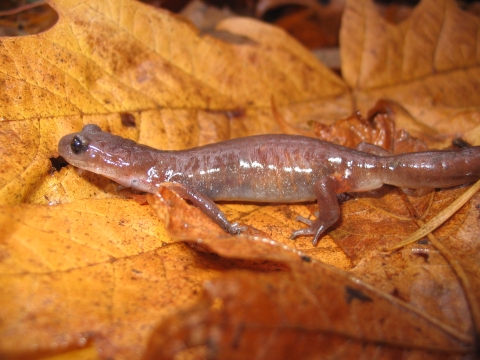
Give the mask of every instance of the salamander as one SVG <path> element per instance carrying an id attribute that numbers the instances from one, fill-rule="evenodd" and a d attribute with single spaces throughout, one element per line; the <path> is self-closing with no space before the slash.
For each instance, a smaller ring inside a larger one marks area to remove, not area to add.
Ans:
<path id="1" fill-rule="evenodd" d="M 340 211 L 337 195 L 346 192 L 360 192 L 376 189 L 386 184 L 402 187 L 419 188 L 445 188 L 472 182 L 480 178 L 480 146 L 454 150 L 440 150 L 392 155 L 380 154 L 373 147 L 363 146 L 368 152 L 351 149 L 313 138 L 296 135 L 268 134 L 239 138 L 179 151 L 158 150 L 103 131 L 96 125 L 88 124 L 79 132 L 64 136 L 60 141 L 58 147 L 60 155 L 72 165 L 107 177 L 124 186 L 153 194 L 164 183 L 198 207 L 225 230 L 232 234 L 237 234 L 246 228 L 236 223 L 230 223 L 214 201 L 233 201 L 283 203 L 318 201 L 319 216 L 314 221 L 301 217 L 296 218 L 309 226 L 292 232 L 291 239 L 301 236 L 312 236 L 315 246 L 325 231 L 339 219 Z"/>

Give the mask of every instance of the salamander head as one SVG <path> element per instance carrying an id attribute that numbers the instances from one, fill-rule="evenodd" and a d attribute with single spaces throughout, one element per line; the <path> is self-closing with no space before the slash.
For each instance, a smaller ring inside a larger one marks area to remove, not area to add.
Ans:
<path id="1" fill-rule="evenodd" d="M 131 164 L 132 152 L 137 145 L 134 141 L 117 136 L 104 132 L 96 125 L 90 124 L 83 127 L 82 132 L 73 133 L 65 136 L 59 141 L 58 150 L 60 154 L 66 161 L 75 166 L 107 177 L 125 186 L 130 186 L 130 181 L 127 177 L 129 172 L 129 167 Z"/>

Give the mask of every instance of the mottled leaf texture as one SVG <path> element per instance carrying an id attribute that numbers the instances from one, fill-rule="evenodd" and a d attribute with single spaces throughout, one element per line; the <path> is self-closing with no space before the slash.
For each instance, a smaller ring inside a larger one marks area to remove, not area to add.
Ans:
<path id="1" fill-rule="evenodd" d="M 248 227 L 242 237 L 230 237 L 198 211 L 162 189 L 163 198 L 149 197 L 156 211 L 146 204 L 145 196 L 119 186 L 112 181 L 75 168 L 56 157 L 59 138 L 93 122 L 108 131 L 160 149 L 183 149 L 230 138 L 296 129 L 310 135 L 359 110 L 365 119 L 377 118 L 379 126 L 362 128 L 347 120 L 332 127 L 331 140 L 344 136 L 385 144 L 389 138 L 404 141 L 397 152 L 419 147 L 413 137 L 436 149 L 448 146 L 458 136 L 472 144 L 480 144 L 479 19 L 457 8 L 453 0 L 422 0 L 407 19 L 395 25 L 384 20 L 371 0 L 347 0 L 341 29 L 342 80 L 283 30 L 252 19 L 236 17 L 221 21 L 213 33 L 203 34 L 183 17 L 130 0 L 47 0 L 58 13 L 58 23 L 43 33 L 22 37 L 0 37 L 0 304 L 0 359 L 62 355 L 66 358 L 135 359 L 169 357 L 180 351 L 183 358 L 281 358 L 474 359 L 480 321 L 479 195 L 474 197 L 430 237 L 391 254 L 381 251 L 412 233 L 452 202 L 465 188 L 423 191 L 386 187 L 374 192 L 342 196 L 342 218 L 314 248 L 309 237 L 289 239 L 292 230 L 305 226 L 294 219 L 314 216 L 317 204 L 285 204 L 219 203 L 229 220 Z"/>
<path id="2" fill-rule="evenodd" d="M 446 119 L 457 116 L 458 107 L 479 107 L 480 101 L 477 95 L 480 88 L 480 54 L 478 50 L 480 43 L 480 19 L 459 9 L 454 0 L 422 0 L 408 18 L 398 24 L 391 24 L 384 20 L 371 0 L 347 1 L 340 36 L 341 40 L 342 72 L 345 80 L 356 93 L 359 107 L 364 111 L 369 108 L 380 98 L 389 98 L 397 101 L 404 105 L 426 124 L 440 126 L 439 130 L 451 133 L 453 122 Z M 471 109 L 467 112 L 478 114 L 478 109 Z"/>
<path id="3" fill-rule="evenodd" d="M 161 323 L 154 332 L 145 359 L 170 359 L 179 351 L 202 345 L 207 346 L 209 358 L 231 358 L 284 359 L 296 357 L 309 358 L 325 358 L 336 355 L 347 359 L 359 354 L 387 359 L 402 357 L 440 358 L 470 352 L 472 339 L 451 327 L 425 315 L 423 311 L 414 308 L 397 298 L 377 290 L 347 273 L 314 260 L 305 255 L 280 244 L 258 238 L 222 236 L 206 231 L 202 236 L 192 224 L 203 219 L 204 215 L 196 210 L 185 209 L 186 203 L 170 193 L 162 192 L 162 197 L 158 194 L 154 206 L 163 214 L 166 206 L 169 213 L 168 230 L 174 238 L 179 235 L 184 241 L 191 235 L 191 241 L 206 247 L 222 256 L 249 259 L 262 259 L 266 261 L 283 262 L 291 269 L 287 271 L 268 273 L 254 273 L 247 271 L 233 271 L 204 285 L 205 293 L 202 301 L 189 309 L 178 312 Z M 191 216 L 185 218 L 185 212 L 190 212 Z"/>

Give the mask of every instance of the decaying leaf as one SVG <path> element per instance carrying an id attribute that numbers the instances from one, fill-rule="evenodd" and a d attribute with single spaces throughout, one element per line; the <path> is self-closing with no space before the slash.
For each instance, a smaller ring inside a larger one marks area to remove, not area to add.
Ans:
<path id="1" fill-rule="evenodd" d="M 466 320 L 465 325 L 444 323 L 437 318 L 426 316 L 424 304 L 410 301 L 419 308 L 413 307 L 395 297 L 379 291 L 344 272 L 324 264 L 275 242 L 243 236 L 227 236 L 206 230 L 202 235 L 198 228 L 189 223 L 192 218 L 200 217 L 204 214 L 193 215 L 198 209 L 185 209 L 187 203 L 163 189 L 152 201 L 158 212 L 163 213 L 168 208 L 169 217 L 168 230 L 172 236 L 205 246 L 222 256 L 249 259 L 262 259 L 266 261 L 284 262 L 290 267 L 288 271 L 263 274 L 235 271 L 206 283 L 204 299 L 189 309 L 180 311 L 164 321 L 156 328 L 150 343 L 146 359 L 172 358 L 179 351 L 202 345 L 208 346 L 208 357 L 225 358 L 289 358 L 299 356 L 306 358 L 324 358 L 341 352 L 346 359 L 359 352 L 361 347 L 367 347 L 366 353 L 375 352 L 382 357 L 389 358 L 396 356 L 421 356 L 425 358 L 434 358 L 440 354 L 469 352 L 471 321 Z M 451 311 L 466 312 L 456 303 L 450 302 Z M 435 302 L 436 298 L 429 295 L 430 302 Z M 187 210 L 192 216 L 184 217 Z"/>
<path id="2" fill-rule="evenodd" d="M 21 3 L 5 3 L 1 4 L 0 11 L 1 20 L 0 27 L 0 36 L 22 36 L 34 34 L 45 31 L 54 25 L 58 19 L 58 15 L 47 3 L 43 2 Z"/>
<path id="3" fill-rule="evenodd" d="M 406 152 L 425 151 L 428 149 L 427 145 L 422 141 L 412 136 L 404 130 L 396 130 L 396 119 L 398 112 L 398 106 L 390 101 L 380 100 L 373 109 L 370 110 L 367 118 L 363 118 L 360 113 L 355 113 L 348 118 L 339 120 L 328 126 L 316 121 L 311 123 L 312 131 L 318 138 L 344 146 L 359 149 L 359 144 L 364 143 L 373 144 L 384 149 L 391 154 L 398 154 Z"/>
<path id="4" fill-rule="evenodd" d="M 480 188 L 480 179 L 471 186 L 451 203 L 450 202 L 449 206 L 435 216 L 419 229 L 401 242 L 397 244 L 393 247 L 385 249 L 385 251 L 391 251 L 396 250 L 407 245 L 415 242 L 430 234 L 440 226 L 444 224 L 449 218 L 455 214 L 477 193 Z"/>
<path id="5" fill-rule="evenodd" d="M 358 276 L 393 294 L 412 303 L 423 305 L 429 313 L 435 313 L 435 318 L 443 318 L 448 322 L 467 327 L 470 319 L 466 319 L 465 314 L 469 313 L 477 329 L 480 321 L 479 297 L 479 284 L 474 270 L 479 261 L 477 245 L 478 241 L 478 208 L 479 198 L 478 193 L 468 204 L 439 230 L 428 236 L 428 240 L 422 240 L 415 244 L 409 245 L 396 252 L 390 254 L 376 251 L 367 252 L 353 271 Z M 456 306 L 445 308 L 446 303 Z M 415 288 L 423 290 L 415 292 Z"/>

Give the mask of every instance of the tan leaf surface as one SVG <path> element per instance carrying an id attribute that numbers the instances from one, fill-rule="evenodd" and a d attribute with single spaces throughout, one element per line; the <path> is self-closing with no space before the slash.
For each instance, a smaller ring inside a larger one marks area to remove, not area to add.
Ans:
<path id="1" fill-rule="evenodd" d="M 388 98 L 399 102 L 426 125 L 435 126 L 442 132 L 451 133 L 451 118 L 464 108 L 468 108 L 468 113 L 477 115 L 480 102 L 477 92 L 480 85 L 480 56 L 477 50 L 480 44 L 480 19 L 459 9 L 453 0 L 422 0 L 407 19 L 398 24 L 391 24 L 382 18 L 371 0 L 347 1 L 341 32 L 342 73 L 345 80 L 355 92 L 357 106 L 363 112 L 370 108 L 379 98 Z"/>
<path id="2" fill-rule="evenodd" d="M 55 342 L 61 348 L 67 345 L 81 347 L 86 339 L 92 339 L 105 357 L 135 358 L 142 351 L 146 338 L 157 321 L 168 313 L 175 303 L 189 304 L 195 301 L 203 281 L 212 278 L 221 267 L 211 255 L 194 252 L 182 244 L 172 245 L 162 226 L 149 206 L 142 206 L 132 201 L 111 199 L 79 201 L 49 208 L 37 205 L 3 206 L 0 212 L 2 228 L 0 232 L 1 254 L 1 285 L 0 297 L 3 305 L 0 310 L 1 353 L 16 353 L 37 350 L 49 350 Z"/>
<path id="3" fill-rule="evenodd" d="M 50 0 L 59 15 L 59 22 L 47 32 L 26 37 L 0 38 L 0 78 L 4 91 L 0 101 L 0 299 L 0 356 L 56 353 L 91 344 L 102 358 L 140 359 L 156 323 L 170 324 L 182 308 L 186 322 L 197 311 L 212 329 L 218 329 L 217 315 L 233 316 L 229 327 L 250 319 L 253 314 L 231 311 L 246 302 L 244 295 L 252 293 L 252 304 L 280 309 L 276 316 L 301 307 L 305 299 L 311 306 L 265 349 L 283 349 L 290 344 L 336 344 L 348 354 L 414 357 L 471 355 L 472 335 L 480 323 L 474 308 L 480 298 L 478 278 L 478 197 L 470 202 L 435 234 L 461 267 L 466 280 L 428 243 L 390 255 L 377 252 L 377 248 L 418 229 L 415 213 L 427 221 L 455 197 L 459 190 L 403 195 L 392 188 L 362 195 L 342 204 L 342 219 L 315 249 L 307 236 L 292 243 L 288 238 L 292 230 L 303 226 L 293 219 L 298 215 L 308 217 L 315 212 L 315 205 L 220 204 L 230 220 L 249 225 L 247 234 L 274 239 L 296 248 L 293 252 L 278 245 L 249 241 L 235 243 L 212 236 L 218 257 L 197 246 L 193 248 L 172 241 L 163 224 L 141 198 L 105 179 L 67 166 L 56 172 L 50 159 L 56 156 L 59 138 L 93 122 L 103 129 L 162 149 L 180 149 L 234 137 L 281 131 L 272 113 L 272 99 L 287 124 L 308 131 L 311 120 L 329 125 L 359 109 L 365 114 L 381 97 L 391 102 L 398 128 L 405 128 L 432 146 L 446 146 L 454 136 L 462 135 L 471 143 L 480 144 L 477 42 L 478 19 L 458 10 L 451 0 L 423 0 L 408 19 L 397 25 L 388 24 L 379 16 L 370 0 L 348 1 L 341 31 L 344 81 L 335 75 L 283 31 L 247 18 L 231 18 L 220 23 L 217 30 L 231 35 L 221 38 L 201 34 L 181 17 L 134 2 Z M 360 292 L 384 305 L 376 315 L 368 301 L 345 303 L 345 284 L 351 284 L 351 276 L 319 263 L 298 261 L 298 248 L 311 259 L 319 259 L 346 271 L 354 265 L 355 276 L 379 287 L 380 291 L 362 283 Z M 320 313 L 330 319 L 313 327 L 322 334 L 317 343 L 303 319 L 312 321 Z M 252 341 L 250 327 L 247 335 L 237 337 L 242 350 L 249 342 L 266 345 L 264 336 Z M 186 241 L 194 231 L 214 230 L 203 220 L 183 233 Z M 220 273 L 237 268 L 264 272 L 252 274 L 236 271 L 214 281 Z M 209 309 L 218 297 L 225 306 L 218 314 Z M 325 329 L 334 323 L 337 334 L 325 335 Z M 206 295 L 201 295 L 202 282 L 211 281 Z M 293 354 L 301 356 L 306 347 L 292 347 Z M 223 343 L 223 339 L 200 333 L 201 337 Z M 413 326 L 421 328 L 422 336 L 411 336 Z M 379 322 L 354 321 L 372 315 Z M 266 323 L 274 334 L 279 322 Z M 364 315 L 360 309 L 365 302 L 369 309 Z M 395 313 L 395 324 L 385 315 Z M 391 338 L 379 337 L 379 328 Z M 193 222 L 197 215 L 182 215 Z M 326 302 L 327 309 L 315 307 Z M 392 343 L 406 347 L 393 349 Z M 395 328 L 408 329 L 397 334 Z"/>

